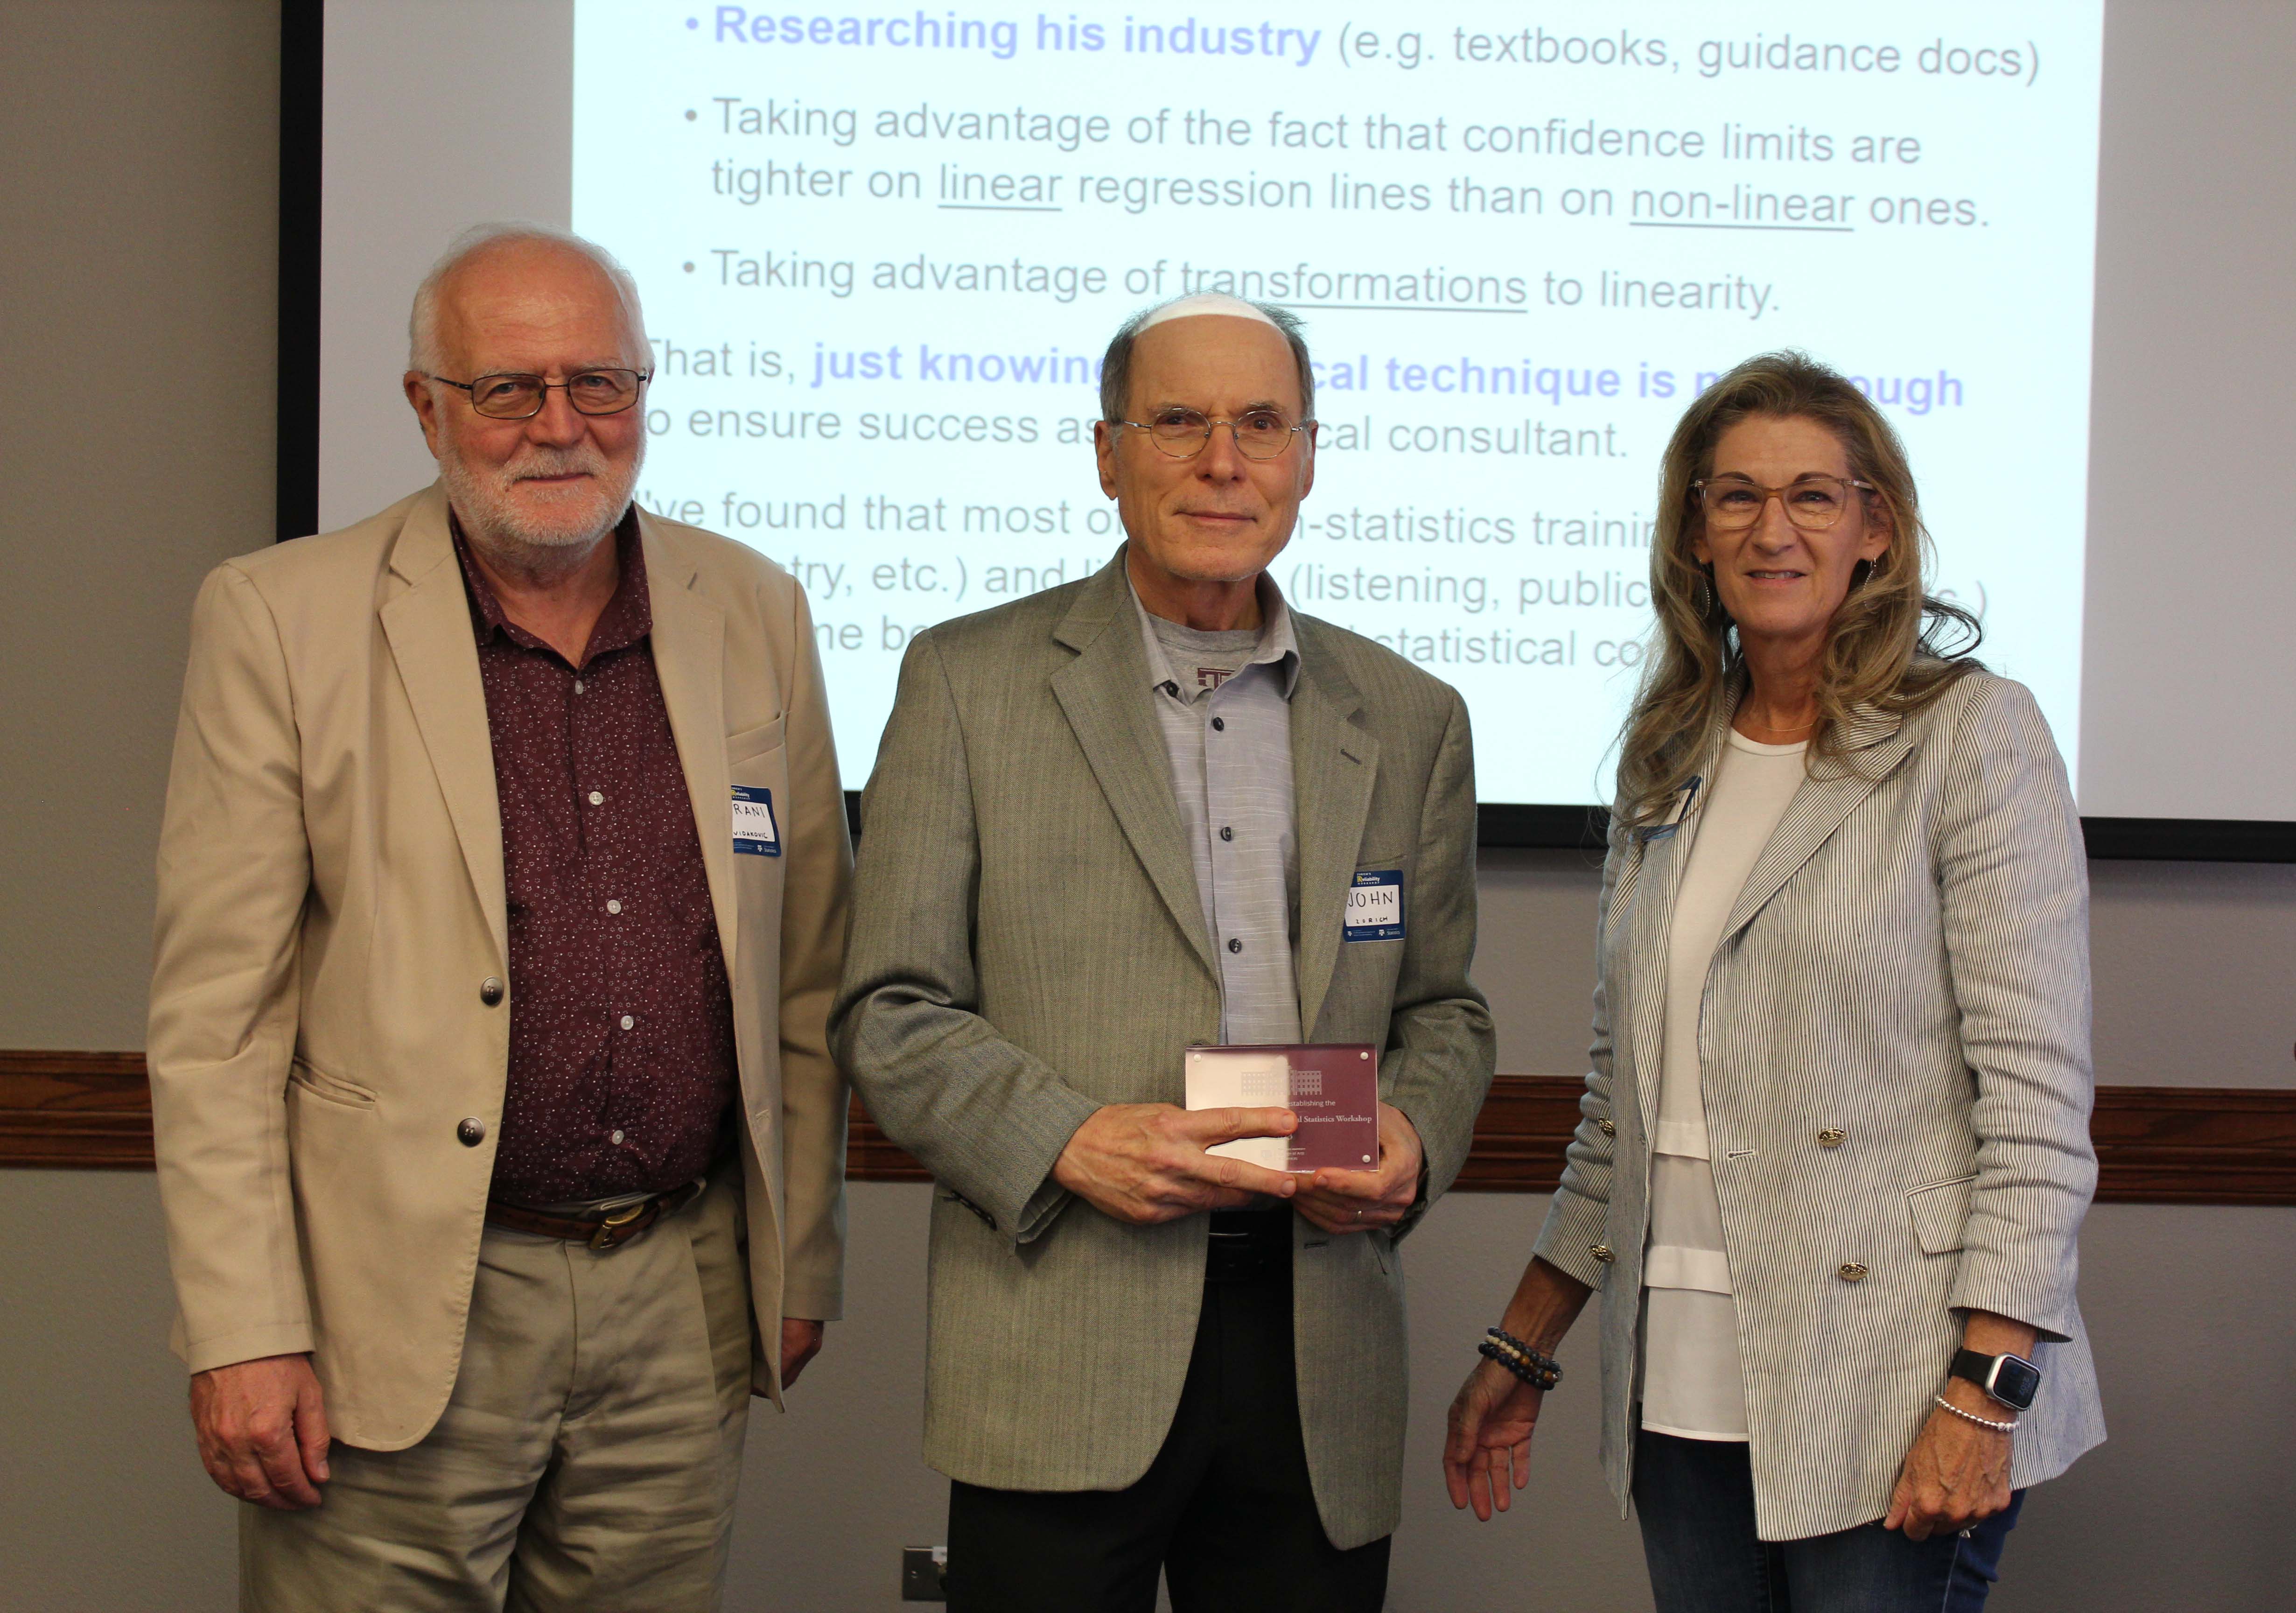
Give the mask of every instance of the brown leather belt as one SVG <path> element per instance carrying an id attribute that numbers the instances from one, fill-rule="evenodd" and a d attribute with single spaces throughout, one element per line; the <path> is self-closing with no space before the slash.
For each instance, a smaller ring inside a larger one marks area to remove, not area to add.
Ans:
<path id="1" fill-rule="evenodd" d="M 594 1250 L 611 1250 L 689 1205 L 703 1192 L 707 1182 L 697 1181 L 669 1191 L 609 1211 L 575 1215 L 554 1214 L 488 1198 L 485 1218 L 488 1224 L 539 1236 L 582 1242 Z"/>

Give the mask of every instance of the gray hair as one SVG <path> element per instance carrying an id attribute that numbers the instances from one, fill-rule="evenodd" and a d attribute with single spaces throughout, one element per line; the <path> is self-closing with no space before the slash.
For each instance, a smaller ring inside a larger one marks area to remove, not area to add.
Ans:
<path id="1" fill-rule="evenodd" d="M 1113 425 L 1125 420 L 1133 350 L 1143 326 L 1168 302 L 1141 309 L 1119 327 L 1106 351 L 1102 366 L 1100 399 L 1103 421 Z M 1283 335 L 1296 363 L 1304 422 L 1314 419 L 1314 383 L 1308 350 L 1302 333 L 1303 323 L 1295 314 L 1279 306 L 1250 300 L 1249 305 L 1266 316 Z"/>
<path id="2" fill-rule="evenodd" d="M 442 367 L 439 340 L 439 292 L 447 277 L 469 260 L 496 247 L 521 243 L 545 243 L 570 250 L 598 267 L 616 287 L 634 331 L 644 343 L 645 332 L 641 302 L 636 281 L 619 261 L 603 247 L 570 231 L 528 220 L 484 222 L 461 233 L 430 267 L 414 292 L 408 325 L 410 369 L 428 374 Z"/>

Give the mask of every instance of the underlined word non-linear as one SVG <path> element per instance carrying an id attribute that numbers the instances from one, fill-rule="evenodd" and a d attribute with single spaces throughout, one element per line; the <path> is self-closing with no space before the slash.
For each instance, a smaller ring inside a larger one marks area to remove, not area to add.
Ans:
<path id="1" fill-rule="evenodd" d="M 1818 233 L 1856 233 L 1855 226 L 1843 225 L 1773 224 L 1718 221 L 1708 222 L 1652 220 L 1630 220 L 1629 227 L 1650 228 Z"/>

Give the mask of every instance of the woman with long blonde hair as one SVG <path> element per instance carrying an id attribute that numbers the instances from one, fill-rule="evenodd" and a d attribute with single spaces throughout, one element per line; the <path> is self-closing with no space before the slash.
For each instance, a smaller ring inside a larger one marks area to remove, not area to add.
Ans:
<path id="1" fill-rule="evenodd" d="M 1667 449 L 1653 553 L 1654 654 L 1624 731 L 1600 913 L 1593 1060 L 1565 1173 L 1514 1296 L 1454 1403 L 1443 1464 L 1453 1502 L 1486 1519 L 1523 1485 L 1540 1400 L 1561 1376 L 1552 1353 L 1594 1290 L 1602 1289 L 1603 1460 L 1622 1509 L 1634 1502 L 1660 1610 L 1980 1609 L 2025 1494 L 2103 1437 L 2094 1370 L 2074 1293 L 2077 1232 L 2093 1191 L 2085 857 L 2062 761 L 2030 694 L 1972 660 L 1975 620 L 1928 591 L 1928 541 L 1902 443 L 1851 382 L 1797 353 L 1773 353 L 1740 365 L 1690 406 Z"/>

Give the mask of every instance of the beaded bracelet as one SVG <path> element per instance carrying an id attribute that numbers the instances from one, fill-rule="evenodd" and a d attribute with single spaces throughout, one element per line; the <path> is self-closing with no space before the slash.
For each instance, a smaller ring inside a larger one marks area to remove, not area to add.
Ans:
<path id="1" fill-rule="evenodd" d="M 2004 1421 L 1989 1420 L 1966 1411 L 1950 1402 L 1940 1393 L 1933 1395 L 1933 1401 L 1938 1407 L 1968 1421 L 1997 1433 L 2013 1433 L 2020 1424 L 2013 1419 Z"/>
<path id="2" fill-rule="evenodd" d="M 1496 1328 L 1491 1328 L 1478 1346 L 1478 1354 L 1495 1362 L 1525 1384 L 1544 1392 L 1553 1389 L 1562 1378 L 1564 1370 L 1557 1360 L 1537 1350 L 1524 1341 Z"/>
<path id="3" fill-rule="evenodd" d="M 1502 1328 L 1485 1328 L 1486 1337 L 1497 1340 L 1502 1349 L 1510 1349 L 1554 1381 L 1561 1382 L 1563 1376 L 1563 1363 L 1554 1360 L 1554 1355 L 1544 1355 L 1534 1349 L 1527 1339 L 1520 1339 Z"/>

